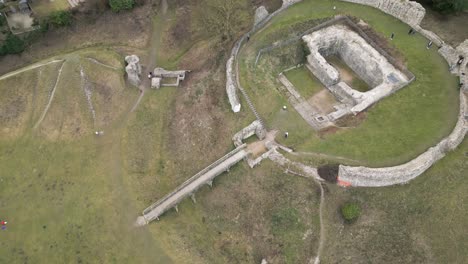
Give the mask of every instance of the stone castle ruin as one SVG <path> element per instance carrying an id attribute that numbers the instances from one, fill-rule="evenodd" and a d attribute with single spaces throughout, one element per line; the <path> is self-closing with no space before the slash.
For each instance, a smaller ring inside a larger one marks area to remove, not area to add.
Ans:
<path id="1" fill-rule="evenodd" d="M 190 71 L 183 70 L 175 71 L 169 71 L 162 68 L 155 68 L 153 72 L 150 74 L 152 74 L 151 83 L 151 88 L 159 89 L 161 86 L 170 87 L 178 87 L 181 81 L 185 80 L 186 73 Z"/>
<path id="2" fill-rule="evenodd" d="M 316 31 L 303 37 L 303 39 L 311 53 L 307 57 L 307 67 L 337 99 L 342 104 L 334 108 L 337 110 L 322 118 L 333 121 L 345 115 L 359 113 L 378 101 L 405 86 L 412 80 L 412 76 L 407 76 L 388 61 L 386 57 L 378 51 L 359 34 L 343 24 L 336 24 Z M 363 81 L 373 88 L 366 92 L 360 92 L 354 89 L 341 80 L 339 71 L 328 62 L 326 58 L 331 56 L 335 56 L 339 58 L 349 66 Z"/>

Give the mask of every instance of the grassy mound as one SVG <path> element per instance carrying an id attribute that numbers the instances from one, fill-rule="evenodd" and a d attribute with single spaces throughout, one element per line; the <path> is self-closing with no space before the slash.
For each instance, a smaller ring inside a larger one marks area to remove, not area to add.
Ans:
<path id="1" fill-rule="evenodd" d="M 341 2 L 310 0 L 295 5 L 272 20 L 269 26 L 251 38 L 240 54 L 240 63 L 241 81 L 261 115 L 271 128 L 289 132 L 289 139 L 280 139 L 282 143 L 301 151 L 311 151 L 350 158 L 362 161 L 365 165 L 378 166 L 399 164 L 410 160 L 438 142 L 453 130 L 458 112 L 458 91 L 456 78 L 449 73 L 447 64 L 434 47 L 431 51 L 426 49 L 427 40 L 419 35 L 407 35 L 409 26 L 392 17 L 369 7 Z M 279 40 L 285 39 L 337 14 L 346 14 L 363 19 L 376 33 L 384 38 L 394 32 L 396 38 L 388 44 L 389 49 L 396 49 L 404 58 L 404 62 L 409 70 L 416 76 L 416 81 L 389 97 L 383 99 L 367 111 L 367 119 L 356 128 L 340 130 L 323 138 L 316 134 L 298 114 L 292 109 L 285 114 L 281 110 L 282 105 L 289 105 L 285 97 L 278 90 L 277 74 L 303 60 L 303 49 L 300 42 L 262 54 L 256 67 L 255 62 L 259 50 L 270 45 Z M 337 6 L 336 12 L 332 6 Z"/>

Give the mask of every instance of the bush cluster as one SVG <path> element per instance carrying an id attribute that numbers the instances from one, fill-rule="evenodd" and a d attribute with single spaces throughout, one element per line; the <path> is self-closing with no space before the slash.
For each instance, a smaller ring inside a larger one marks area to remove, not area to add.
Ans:
<path id="1" fill-rule="evenodd" d="M 341 214 L 345 221 L 351 223 L 349 222 L 354 222 L 359 217 L 360 213 L 360 209 L 359 205 L 353 202 L 349 202 L 347 203 L 341 207 Z"/>
<path id="2" fill-rule="evenodd" d="M 133 8 L 135 4 L 135 1 L 133 0 L 109 0 L 109 4 L 111 8 L 111 10 L 115 12 L 119 12 L 124 10 L 128 10 Z"/>
<path id="3" fill-rule="evenodd" d="M 1 56 L 9 54 L 18 54 L 24 51 L 24 50 L 26 46 L 25 42 L 20 38 L 14 34 L 10 33 L 0 47 L 0 56 Z"/>

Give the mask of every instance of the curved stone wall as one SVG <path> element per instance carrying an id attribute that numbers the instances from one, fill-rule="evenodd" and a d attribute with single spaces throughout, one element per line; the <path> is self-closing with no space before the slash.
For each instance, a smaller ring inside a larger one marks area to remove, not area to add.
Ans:
<path id="1" fill-rule="evenodd" d="M 419 25 L 425 15 L 425 9 L 418 3 L 414 1 L 402 0 L 340 0 L 343 1 L 349 2 L 371 6 L 377 8 L 390 15 L 391 15 L 412 26 Z"/>
<path id="2" fill-rule="evenodd" d="M 342 185 L 347 186 L 358 186 L 375 187 L 386 186 L 405 183 L 415 178 L 423 173 L 437 161 L 443 158 L 447 152 L 454 150 L 463 140 L 468 130 L 468 104 L 467 96 L 460 90 L 460 112 L 458 121 L 452 133 L 435 146 L 430 148 L 425 152 L 416 158 L 407 163 L 398 166 L 381 168 L 353 167 L 340 165 L 339 170 L 338 182 Z"/>

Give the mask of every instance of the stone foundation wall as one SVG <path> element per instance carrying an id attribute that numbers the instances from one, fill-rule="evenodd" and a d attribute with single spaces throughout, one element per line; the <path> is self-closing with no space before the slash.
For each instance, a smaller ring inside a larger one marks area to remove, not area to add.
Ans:
<path id="1" fill-rule="evenodd" d="M 412 26 L 419 25 L 425 15 L 425 9 L 418 3 L 414 1 L 402 0 L 340 0 L 342 1 L 349 2 L 371 6 L 379 9 L 386 13 L 395 17 L 408 24 Z"/>

